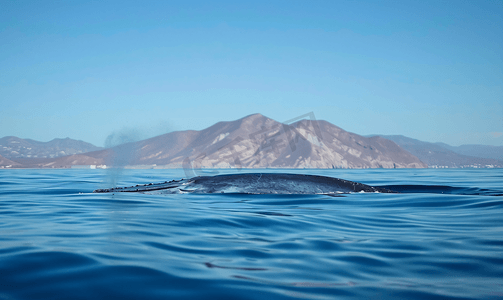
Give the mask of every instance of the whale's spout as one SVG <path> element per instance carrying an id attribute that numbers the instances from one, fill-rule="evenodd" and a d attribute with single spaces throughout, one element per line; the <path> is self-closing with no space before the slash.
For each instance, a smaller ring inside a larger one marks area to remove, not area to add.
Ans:
<path id="1" fill-rule="evenodd" d="M 360 192 L 377 193 L 396 193 L 388 189 L 370 186 L 360 183 L 332 177 L 313 175 L 290 174 L 282 173 L 245 173 L 243 174 L 237 174 L 210 176 L 202 176 L 186 179 L 167 181 L 161 183 L 131 186 L 132 187 L 118 187 L 106 189 L 98 189 L 93 192 L 98 193 L 135 192 L 162 194 L 191 193 L 200 194 L 225 193 L 268 194 L 335 194 Z"/>

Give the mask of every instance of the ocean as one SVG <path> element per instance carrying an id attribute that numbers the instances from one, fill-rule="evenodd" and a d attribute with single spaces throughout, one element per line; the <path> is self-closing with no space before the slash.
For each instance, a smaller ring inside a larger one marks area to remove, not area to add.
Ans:
<path id="1" fill-rule="evenodd" d="M 159 182 L 186 177 L 183 170 L 0 170 L 0 299 L 380 299 L 503 299 L 503 169 L 469 169 L 261 170 L 204 170 L 209 175 L 242 172 L 281 172 L 330 176 L 378 186 L 421 187 L 421 192 L 392 194 L 357 193 L 336 197 L 321 195 L 268 195 L 222 194 L 200 195 L 191 194 L 155 195 L 132 193 L 94 194 L 94 189 Z"/>

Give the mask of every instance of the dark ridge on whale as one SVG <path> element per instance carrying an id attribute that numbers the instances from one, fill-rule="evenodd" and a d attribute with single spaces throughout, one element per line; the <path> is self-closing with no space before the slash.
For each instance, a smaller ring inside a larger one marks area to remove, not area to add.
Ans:
<path id="1" fill-rule="evenodd" d="M 374 193 L 396 193 L 393 191 L 385 188 L 375 187 L 352 181 L 324 176 L 277 173 L 246 173 L 244 174 L 218 175 L 216 176 L 202 176 L 186 179 L 167 181 L 163 183 L 140 185 L 128 187 L 120 187 L 105 189 L 99 189 L 93 192 L 98 193 L 129 192 L 143 192 L 159 194 L 193 193 L 198 194 L 227 193 L 264 194 L 335 194 L 361 192 Z"/>

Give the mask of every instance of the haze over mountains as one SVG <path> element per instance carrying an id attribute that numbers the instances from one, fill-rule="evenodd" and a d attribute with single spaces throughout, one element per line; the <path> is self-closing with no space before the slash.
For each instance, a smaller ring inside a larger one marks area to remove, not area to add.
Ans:
<path id="1" fill-rule="evenodd" d="M 190 130 L 173 132 L 140 141 L 105 149 L 97 147 L 85 142 L 68 139 L 57 139 L 46 143 L 10 137 L 0 138 L 0 168 L 67 168 L 80 165 L 137 166 L 163 168 L 184 168 L 189 169 L 210 168 L 424 168 L 428 165 L 433 166 L 462 167 L 503 167 L 503 162 L 498 160 L 463 156 L 436 144 L 427 143 L 399 136 L 380 136 L 364 137 L 357 134 L 348 132 L 328 122 L 319 120 L 300 120 L 288 124 L 284 124 L 259 114 L 254 114 L 235 121 L 217 123 L 201 131 Z"/>

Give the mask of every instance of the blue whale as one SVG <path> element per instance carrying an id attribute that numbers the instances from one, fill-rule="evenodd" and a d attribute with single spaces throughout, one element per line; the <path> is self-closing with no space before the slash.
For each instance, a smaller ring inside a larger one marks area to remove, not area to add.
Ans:
<path id="1" fill-rule="evenodd" d="M 135 192 L 154 194 L 173 194 L 188 193 L 201 194 L 224 193 L 267 194 L 326 194 L 333 195 L 345 193 L 365 192 L 370 193 L 397 193 L 393 191 L 385 188 L 375 187 L 352 181 L 324 176 L 278 173 L 246 173 L 244 174 L 218 175 L 216 176 L 200 176 L 188 179 L 174 180 L 161 183 L 131 186 L 132 187 L 118 187 L 106 189 L 98 189 L 93 192 L 98 193 Z"/>

